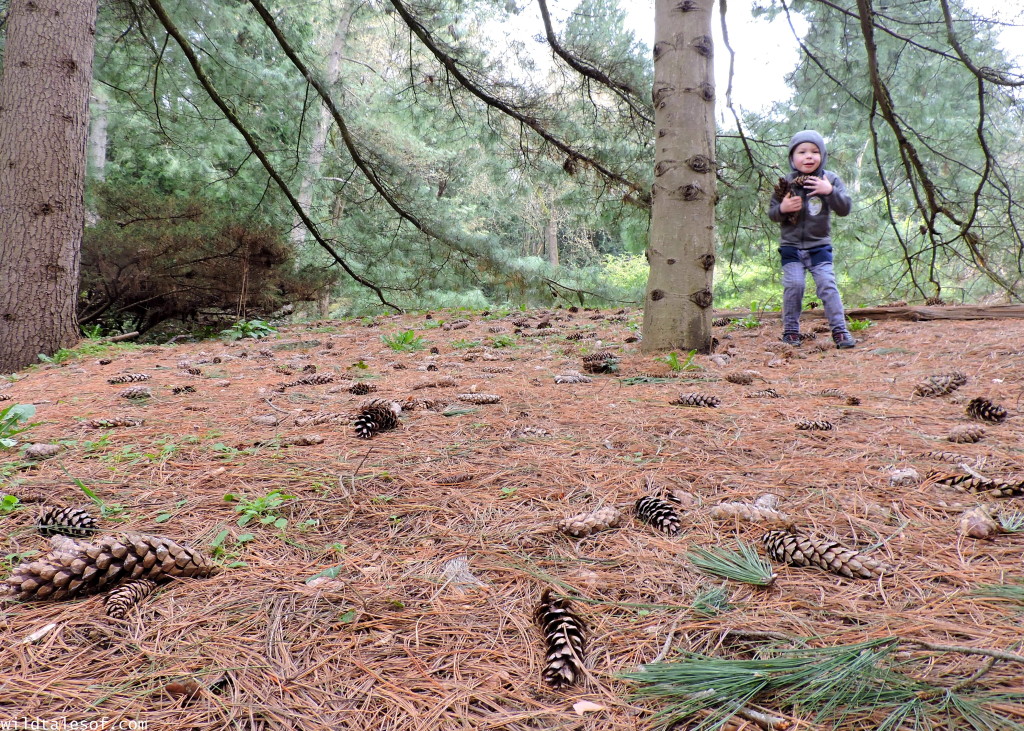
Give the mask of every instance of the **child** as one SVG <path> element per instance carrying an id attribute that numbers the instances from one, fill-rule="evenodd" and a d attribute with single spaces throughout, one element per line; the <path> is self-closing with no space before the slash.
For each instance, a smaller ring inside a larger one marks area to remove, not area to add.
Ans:
<path id="1" fill-rule="evenodd" d="M 830 212 L 844 217 L 850 213 L 852 203 L 843 183 L 837 175 L 826 170 L 827 154 L 823 137 L 815 130 L 805 130 L 793 135 L 789 145 L 789 162 L 793 171 L 785 180 L 791 181 L 798 176 L 807 176 L 802 187 L 788 192 L 780 199 L 778 193 L 773 194 L 769 206 L 769 219 L 781 224 L 780 247 L 783 275 L 783 342 L 793 345 L 800 345 L 799 325 L 807 270 L 811 272 L 837 348 L 846 349 L 855 347 L 856 342 L 847 329 L 844 310 L 835 279 L 830 232 Z"/>

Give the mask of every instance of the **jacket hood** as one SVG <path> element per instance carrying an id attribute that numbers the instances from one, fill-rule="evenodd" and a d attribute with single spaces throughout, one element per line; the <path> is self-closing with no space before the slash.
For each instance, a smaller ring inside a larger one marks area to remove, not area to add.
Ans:
<path id="1" fill-rule="evenodd" d="M 791 169 L 795 171 L 796 169 L 792 161 L 793 150 L 801 143 L 808 142 L 815 144 L 818 148 L 821 154 L 821 161 L 819 167 L 814 174 L 821 176 L 826 168 L 827 158 L 827 153 L 824 139 L 816 130 L 804 130 L 794 134 L 790 141 L 788 150 L 789 164 Z"/>

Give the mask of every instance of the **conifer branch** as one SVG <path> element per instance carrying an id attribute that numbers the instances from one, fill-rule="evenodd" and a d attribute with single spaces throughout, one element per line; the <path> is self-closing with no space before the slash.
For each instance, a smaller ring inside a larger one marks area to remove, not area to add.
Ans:
<path id="1" fill-rule="evenodd" d="M 296 213 L 321 247 L 325 249 L 353 280 L 374 292 L 381 303 L 399 312 L 401 308 L 387 300 L 378 286 L 356 273 L 348 264 L 321 235 L 318 228 L 295 197 L 287 183 L 276 169 L 253 136 L 216 89 L 212 81 L 206 73 L 191 45 L 174 23 L 159 0 L 147 0 L 151 8 L 165 30 L 176 42 L 192 68 L 197 80 L 211 99 L 235 128 L 285 196 Z"/>

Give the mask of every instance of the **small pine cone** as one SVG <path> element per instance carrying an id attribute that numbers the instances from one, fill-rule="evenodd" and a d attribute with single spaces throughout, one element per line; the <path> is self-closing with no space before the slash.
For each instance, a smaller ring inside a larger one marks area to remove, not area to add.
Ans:
<path id="1" fill-rule="evenodd" d="M 152 397 L 152 393 L 149 387 L 143 386 L 134 386 L 123 390 L 117 394 L 120 397 L 130 399 L 147 399 Z"/>
<path id="2" fill-rule="evenodd" d="M 805 342 L 815 340 L 817 335 L 816 331 L 810 331 L 812 332 L 799 333 L 798 336 L 801 342 Z"/>
<path id="3" fill-rule="evenodd" d="M 846 396 L 842 390 L 838 388 L 828 388 L 823 390 L 818 394 L 821 396 L 826 397 L 845 398 Z"/>
<path id="4" fill-rule="evenodd" d="M 585 625 L 581 619 L 573 613 L 571 603 L 566 599 L 553 599 L 551 589 L 545 589 L 542 595 L 540 604 L 535 612 L 535 619 L 540 625 L 544 635 L 546 651 L 545 664 L 542 677 L 545 683 L 557 690 L 576 684 L 583 677 L 583 663 L 585 647 Z"/>
<path id="5" fill-rule="evenodd" d="M 317 366 L 313 364 L 306 364 L 301 369 L 303 373 L 311 374 L 315 374 L 317 371 Z"/>
<path id="6" fill-rule="evenodd" d="M 834 426 L 831 422 L 823 420 L 809 420 L 805 419 L 796 423 L 796 429 L 801 430 L 819 430 L 826 431 L 833 430 Z"/>
<path id="7" fill-rule="evenodd" d="M 528 318 L 524 318 L 520 317 L 512 320 L 512 325 L 517 328 L 526 328 L 530 327 L 530 322 Z"/>
<path id="8" fill-rule="evenodd" d="M 362 382 L 358 382 L 348 388 L 348 392 L 355 395 L 365 395 L 375 391 L 378 389 L 378 385 Z"/>
<path id="9" fill-rule="evenodd" d="M 927 306 L 941 306 L 947 303 L 939 296 L 927 297 L 924 303 Z"/>
<path id="10" fill-rule="evenodd" d="M 127 616 L 128 611 L 139 603 L 155 590 L 157 585 L 154 581 L 147 579 L 134 579 L 126 582 L 112 589 L 104 600 L 106 615 L 113 619 L 124 620 Z"/>
<path id="11" fill-rule="evenodd" d="M 752 392 L 745 395 L 748 398 L 781 398 L 781 395 L 773 388 L 764 389 Z"/>
<path id="12" fill-rule="evenodd" d="M 473 393 L 466 393 L 462 394 L 458 394 L 457 398 L 462 401 L 478 405 L 499 403 L 501 400 L 501 396 L 497 394 Z"/>
<path id="13" fill-rule="evenodd" d="M 151 376 L 143 373 L 131 373 L 118 376 L 108 379 L 108 384 L 120 384 L 150 380 Z"/>
<path id="14" fill-rule="evenodd" d="M 91 428 L 135 427 L 143 425 L 144 421 L 143 419 L 124 417 L 117 417 L 108 419 L 102 418 L 92 419 L 84 421 L 83 424 Z"/>
<path id="15" fill-rule="evenodd" d="M 443 330 L 454 330 L 463 329 L 467 328 L 470 324 L 468 320 L 458 319 L 444 324 L 442 327 Z"/>
<path id="16" fill-rule="evenodd" d="M 481 371 L 485 373 L 495 374 L 512 373 L 516 370 L 512 367 L 506 366 L 486 366 L 481 368 Z"/>
<path id="17" fill-rule="evenodd" d="M 557 384 L 581 384 L 592 383 L 593 379 L 577 372 L 569 372 L 567 373 L 558 375 L 554 377 L 554 382 Z"/>
<path id="18" fill-rule="evenodd" d="M 5 394 L 0 394 L 0 402 L 12 400 L 12 396 Z"/>
<path id="19" fill-rule="evenodd" d="M 801 567 L 816 566 L 830 572 L 850 578 L 874 579 L 887 572 L 886 567 L 876 560 L 844 547 L 837 542 L 822 538 L 816 538 L 788 530 L 770 530 L 761 537 L 770 558 L 789 565 Z"/>
<path id="20" fill-rule="evenodd" d="M 179 395 L 183 393 L 195 393 L 196 389 L 190 385 L 183 386 L 178 386 L 172 387 L 172 393 L 175 395 Z"/>
<path id="21" fill-rule="evenodd" d="M 327 412 L 317 412 L 307 416 L 297 417 L 294 422 L 296 426 L 301 427 L 318 425 L 328 423 L 335 423 L 352 420 L 349 415 Z"/>
<path id="22" fill-rule="evenodd" d="M 724 502 L 711 507 L 708 512 L 709 517 L 716 520 L 734 520 L 745 522 L 774 524 L 779 523 L 788 523 L 788 517 L 774 508 L 741 502 Z"/>
<path id="23" fill-rule="evenodd" d="M 1002 423 L 1007 417 L 1007 411 L 1002 407 L 993 403 L 987 399 L 982 397 L 976 397 L 969 402 L 966 408 L 967 415 L 971 418 L 991 423 Z"/>
<path id="24" fill-rule="evenodd" d="M 201 376 L 203 373 L 200 368 L 189 365 L 185 366 L 181 366 L 180 369 L 183 373 L 190 375 L 197 376 Z"/>
<path id="25" fill-rule="evenodd" d="M 989 539 L 1000 532 L 1000 525 L 995 518 L 995 510 L 992 506 L 980 505 L 968 510 L 962 514 L 958 522 L 958 532 L 962 535 L 978 539 Z"/>
<path id="26" fill-rule="evenodd" d="M 98 592 L 128 579 L 144 578 L 157 581 L 173 578 L 200 578 L 212 575 L 219 568 L 193 549 L 162 537 L 133 533 L 104 536 L 88 541 L 52 535 L 50 551 L 39 559 L 16 566 L 5 582 L 8 596 L 17 600 L 68 599 Z"/>
<path id="27" fill-rule="evenodd" d="M 583 370 L 589 373 L 612 373 L 618 371 L 618 360 L 613 353 L 606 351 L 585 355 L 582 359 Z"/>
<path id="28" fill-rule="evenodd" d="M 381 404 L 376 404 L 363 408 L 353 423 L 358 438 L 368 439 L 380 432 L 396 428 L 399 424 L 400 406 L 397 410 L 392 406 Z M 394 406 L 399 406 L 394 401 Z"/>
<path id="29" fill-rule="evenodd" d="M 725 380 L 731 383 L 739 385 L 750 385 L 754 380 L 752 375 L 748 372 L 734 372 L 726 374 Z"/>
<path id="30" fill-rule="evenodd" d="M 958 425 L 951 429 L 947 438 L 949 442 L 958 443 L 975 443 L 981 440 L 985 435 L 985 428 L 973 425 Z"/>
<path id="31" fill-rule="evenodd" d="M 83 509 L 52 506 L 44 506 L 39 515 L 36 522 L 36 529 L 42 534 L 48 536 L 59 534 L 75 538 L 87 537 L 95 533 L 98 525 L 95 518 Z"/>
<path id="32" fill-rule="evenodd" d="M 278 388 L 287 388 L 295 386 L 308 385 L 321 385 L 335 382 L 333 374 L 312 374 L 284 384 Z"/>
<path id="33" fill-rule="evenodd" d="M 490 333 L 500 333 L 504 332 L 505 328 L 498 326 L 491 326 L 486 329 Z"/>
<path id="34" fill-rule="evenodd" d="M 58 454 L 62 448 L 58 445 L 39 443 L 34 443 L 25 448 L 24 455 L 27 459 L 37 460 L 50 458 Z"/>
<path id="35" fill-rule="evenodd" d="M 595 511 L 564 519 L 558 523 L 558 530 L 564 534 L 577 538 L 581 538 L 596 532 L 616 527 L 621 523 L 622 515 L 620 511 L 612 506 L 605 506 Z"/>
<path id="36" fill-rule="evenodd" d="M 795 354 L 794 348 L 789 344 L 781 342 L 769 342 L 764 347 L 765 350 L 776 354 L 783 358 L 792 358 Z"/>
<path id="37" fill-rule="evenodd" d="M 680 518 L 674 506 L 664 499 L 652 496 L 647 496 L 637 500 L 634 510 L 638 519 L 653 526 L 659 530 L 669 535 L 674 535 L 678 533 L 681 527 Z"/>
<path id="38" fill-rule="evenodd" d="M 572 341 L 576 341 L 591 337 L 595 336 L 591 333 L 577 332 L 573 332 L 566 335 L 566 340 Z"/>
<path id="39" fill-rule="evenodd" d="M 731 323 L 731 319 L 727 317 L 714 318 L 711 323 L 713 327 L 726 327 Z"/>
<path id="40" fill-rule="evenodd" d="M 812 328 L 812 332 L 818 334 L 822 334 L 831 332 L 830 325 L 823 323 L 819 323 Z"/>
<path id="41" fill-rule="evenodd" d="M 717 408 L 722 400 L 716 396 L 697 393 L 683 393 L 675 400 L 669 403 L 689 407 L 696 407 Z"/>
<path id="42" fill-rule="evenodd" d="M 855 396 L 850 396 L 846 398 L 845 404 L 849 406 L 857 406 L 861 405 L 861 399 Z"/>

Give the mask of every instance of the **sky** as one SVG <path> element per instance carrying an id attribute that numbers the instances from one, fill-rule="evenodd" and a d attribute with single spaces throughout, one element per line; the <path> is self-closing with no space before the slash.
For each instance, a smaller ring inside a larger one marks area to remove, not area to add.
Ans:
<path id="1" fill-rule="evenodd" d="M 787 98 L 790 93 L 783 79 L 797 64 L 799 55 L 797 40 L 782 13 L 772 21 L 752 17 L 750 0 L 728 2 L 727 20 L 730 43 L 736 55 L 732 95 L 733 105 L 751 111 L 763 111 L 776 101 Z M 1003 32 L 1001 45 L 1009 54 L 1018 58 L 1024 67 L 1024 5 L 1015 0 L 967 0 L 967 5 L 980 14 L 1020 25 Z M 627 22 L 638 38 L 650 46 L 653 42 L 654 0 L 622 0 L 621 7 L 627 8 Z M 716 84 L 723 88 L 728 75 L 729 55 L 722 41 L 717 2 L 713 24 Z M 808 27 L 799 16 L 794 16 L 794 28 L 801 37 Z"/>

